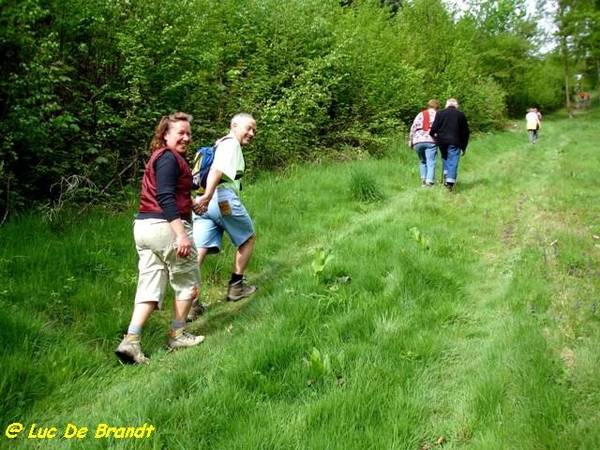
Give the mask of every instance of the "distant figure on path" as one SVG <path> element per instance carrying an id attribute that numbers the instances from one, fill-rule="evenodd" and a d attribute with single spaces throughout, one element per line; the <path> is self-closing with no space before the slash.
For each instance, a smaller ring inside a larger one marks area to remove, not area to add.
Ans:
<path id="1" fill-rule="evenodd" d="M 528 109 L 525 117 L 526 125 L 527 133 L 528 131 L 529 140 L 532 144 L 536 143 L 538 136 L 538 131 L 540 127 L 540 115 L 535 107 Z"/>
<path id="2" fill-rule="evenodd" d="M 427 108 L 418 114 L 413 121 L 410 131 L 408 144 L 410 148 L 414 149 L 419 159 L 419 163 L 421 183 L 422 187 L 430 187 L 434 185 L 438 147 L 436 141 L 429 133 L 432 124 L 435 119 L 436 114 L 439 104 L 437 100 L 433 99 L 428 102 Z"/>
<path id="3" fill-rule="evenodd" d="M 467 119 L 464 113 L 459 110 L 457 99 L 451 98 L 447 100 L 445 108 L 438 112 L 429 132 L 431 136 L 435 138 L 439 146 L 442 157 L 442 161 L 444 176 L 444 185 L 451 192 L 457 180 L 458 168 L 461 156 L 465 155 L 469 140 L 470 135 L 470 131 Z"/>
<path id="4" fill-rule="evenodd" d="M 221 250 L 223 234 L 226 232 L 237 249 L 235 256 L 233 270 L 229 281 L 226 300 L 234 302 L 250 296 L 257 290 L 256 286 L 245 284 L 244 272 L 251 258 L 255 242 L 255 232 L 252 219 L 240 199 L 241 187 L 241 178 L 245 170 L 245 162 L 241 146 L 251 143 L 256 131 L 256 122 L 252 115 L 245 113 L 238 113 L 231 119 L 229 134 L 217 141 L 214 159 L 210 169 L 204 194 L 198 197 L 194 212 L 199 215 L 194 216 L 193 225 L 195 242 L 198 252 L 198 264 L 201 266 L 207 253 L 217 253 Z M 188 317 L 188 321 L 195 320 L 202 312 L 203 308 L 198 299 L 194 305 Z"/>
<path id="5" fill-rule="evenodd" d="M 169 281 L 175 294 L 174 315 L 168 335 L 168 348 L 175 349 L 194 346 L 204 342 L 204 336 L 197 336 L 187 333 L 185 329 L 187 315 L 197 294 L 200 281 L 196 249 L 193 245 L 192 216 L 192 175 L 185 156 L 192 137 L 190 124 L 192 116 L 180 112 L 162 117 L 157 126 L 150 146 L 151 156 L 146 166 L 142 181 L 140 207 L 134 223 L 134 237 L 139 259 L 139 273 L 133 313 L 127 333 L 114 353 L 125 363 L 148 364 L 149 360 L 141 350 L 141 335 L 143 326 L 154 310 L 161 307 L 166 288 Z"/>

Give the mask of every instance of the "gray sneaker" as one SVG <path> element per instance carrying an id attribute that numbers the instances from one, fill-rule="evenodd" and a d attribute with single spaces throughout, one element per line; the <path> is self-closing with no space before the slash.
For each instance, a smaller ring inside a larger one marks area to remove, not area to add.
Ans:
<path id="1" fill-rule="evenodd" d="M 169 336 L 168 347 L 173 350 L 177 349 L 182 348 L 192 347 L 201 344 L 205 339 L 205 337 L 201 335 L 193 335 L 184 330 L 186 328 L 181 328 L 177 330 L 169 330 Z"/>
<path id="2" fill-rule="evenodd" d="M 206 306 L 204 306 L 201 302 L 197 301 L 194 301 L 190 310 L 187 317 L 187 322 L 192 322 L 194 321 L 204 314 L 206 310 Z"/>
<path id="3" fill-rule="evenodd" d="M 144 355 L 141 349 L 141 341 L 139 335 L 125 335 L 115 352 L 116 356 L 119 357 L 122 362 L 128 364 L 149 364 L 150 360 Z"/>
<path id="4" fill-rule="evenodd" d="M 247 285 L 243 279 L 237 282 L 229 285 L 227 295 L 227 301 L 232 301 L 234 302 L 250 296 L 257 290 L 257 286 Z"/>

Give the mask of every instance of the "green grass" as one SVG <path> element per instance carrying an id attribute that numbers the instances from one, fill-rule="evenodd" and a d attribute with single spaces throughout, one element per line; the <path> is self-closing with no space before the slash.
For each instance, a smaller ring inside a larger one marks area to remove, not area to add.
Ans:
<path id="1" fill-rule="evenodd" d="M 416 155 L 399 145 L 388 158 L 290 169 L 285 173 L 266 175 L 245 187 L 244 196 L 257 228 L 256 251 L 246 275 L 261 286 L 255 297 L 233 304 L 224 301 L 225 284 L 231 269 L 234 250 L 228 244 L 222 254 L 208 257 L 203 270 L 203 297 L 209 312 L 189 328 L 208 336 L 203 346 L 171 353 L 164 350 L 172 303 L 169 293 L 164 310 L 155 314 L 144 328 L 143 349 L 152 361 L 148 367 L 121 366 L 113 353 L 130 318 L 137 273 L 131 223 L 137 202 L 134 198 L 122 216 L 100 211 L 70 226 L 52 227 L 36 216 L 4 224 L 0 242 L 0 336 L 4 345 L 0 355 L 0 426 L 20 422 L 26 429 L 14 440 L 0 434 L 0 448 L 85 449 L 586 449 L 599 447 L 600 375 L 598 371 L 600 335 L 597 295 L 600 282 L 600 224 L 597 147 L 599 110 L 575 118 L 545 117 L 539 143 L 530 145 L 521 122 L 511 131 L 476 137 L 461 163 L 458 183 L 452 194 L 439 187 L 421 189 Z M 148 439 L 94 438 L 99 423 L 119 427 L 153 425 L 156 429 Z M 68 424 L 90 428 L 85 438 L 28 439 L 30 426 L 57 428 L 60 437 Z"/>

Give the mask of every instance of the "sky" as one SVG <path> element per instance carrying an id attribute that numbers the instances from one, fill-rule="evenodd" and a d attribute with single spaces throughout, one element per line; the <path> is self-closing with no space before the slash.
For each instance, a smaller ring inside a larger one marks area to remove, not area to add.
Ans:
<path id="1" fill-rule="evenodd" d="M 550 51 L 554 48 L 552 36 L 554 32 L 555 28 L 552 18 L 556 5 L 555 0 L 547 0 L 543 2 L 543 11 L 537 11 L 543 14 L 542 18 L 538 20 L 538 26 L 548 34 L 547 43 L 544 44 L 540 50 L 543 53 Z M 446 4 L 455 6 L 460 10 L 466 10 L 468 6 L 468 0 L 443 0 Z M 537 0 L 526 0 L 527 6 L 526 14 L 529 16 L 533 15 L 536 11 L 536 6 Z"/>
<path id="2" fill-rule="evenodd" d="M 461 10 L 465 10 L 468 6 L 468 2 L 465 0 L 444 0 L 445 3 L 454 5 L 458 6 Z M 537 0 L 527 0 L 527 14 L 529 15 L 533 14 L 536 10 L 536 4 Z M 551 8 L 550 10 L 553 8 L 554 0 L 544 1 L 545 9 Z"/>

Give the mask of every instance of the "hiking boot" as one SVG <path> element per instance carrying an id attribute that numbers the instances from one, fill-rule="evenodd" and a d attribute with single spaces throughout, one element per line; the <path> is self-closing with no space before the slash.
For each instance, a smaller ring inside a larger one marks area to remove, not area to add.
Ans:
<path id="1" fill-rule="evenodd" d="M 204 314 L 206 310 L 206 308 L 202 303 L 198 301 L 194 301 L 190 310 L 187 316 L 186 322 L 190 322 L 194 321 Z"/>
<path id="2" fill-rule="evenodd" d="M 149 364 L 151 360 L 147 359 L 141 350 L 141 341 L 139 335 L 125 335 L 115 352 L 116 356 L 124 363 L 129 364 Z"/>
<path id="3" fill-rule="evenodd" d="M 228 284 L 227 301 L 232 301 L 234 302 L 250 296 L 257 290 L 257 286 L 247 285 L 243 279 L 237 282 L 229 285 Z"/>
<path id="4" fill-rule="evenodd" d="M 177 349 L 182 348 L 192 347 L 202 343 L 205 339 L 205 337 L 201 335 L 193 335 L 184 330 L 186 328 L 181 328 L 177 330 L 170 330 L 168 334 L 169 336 L 168 347 L 173 350 Z"/>

